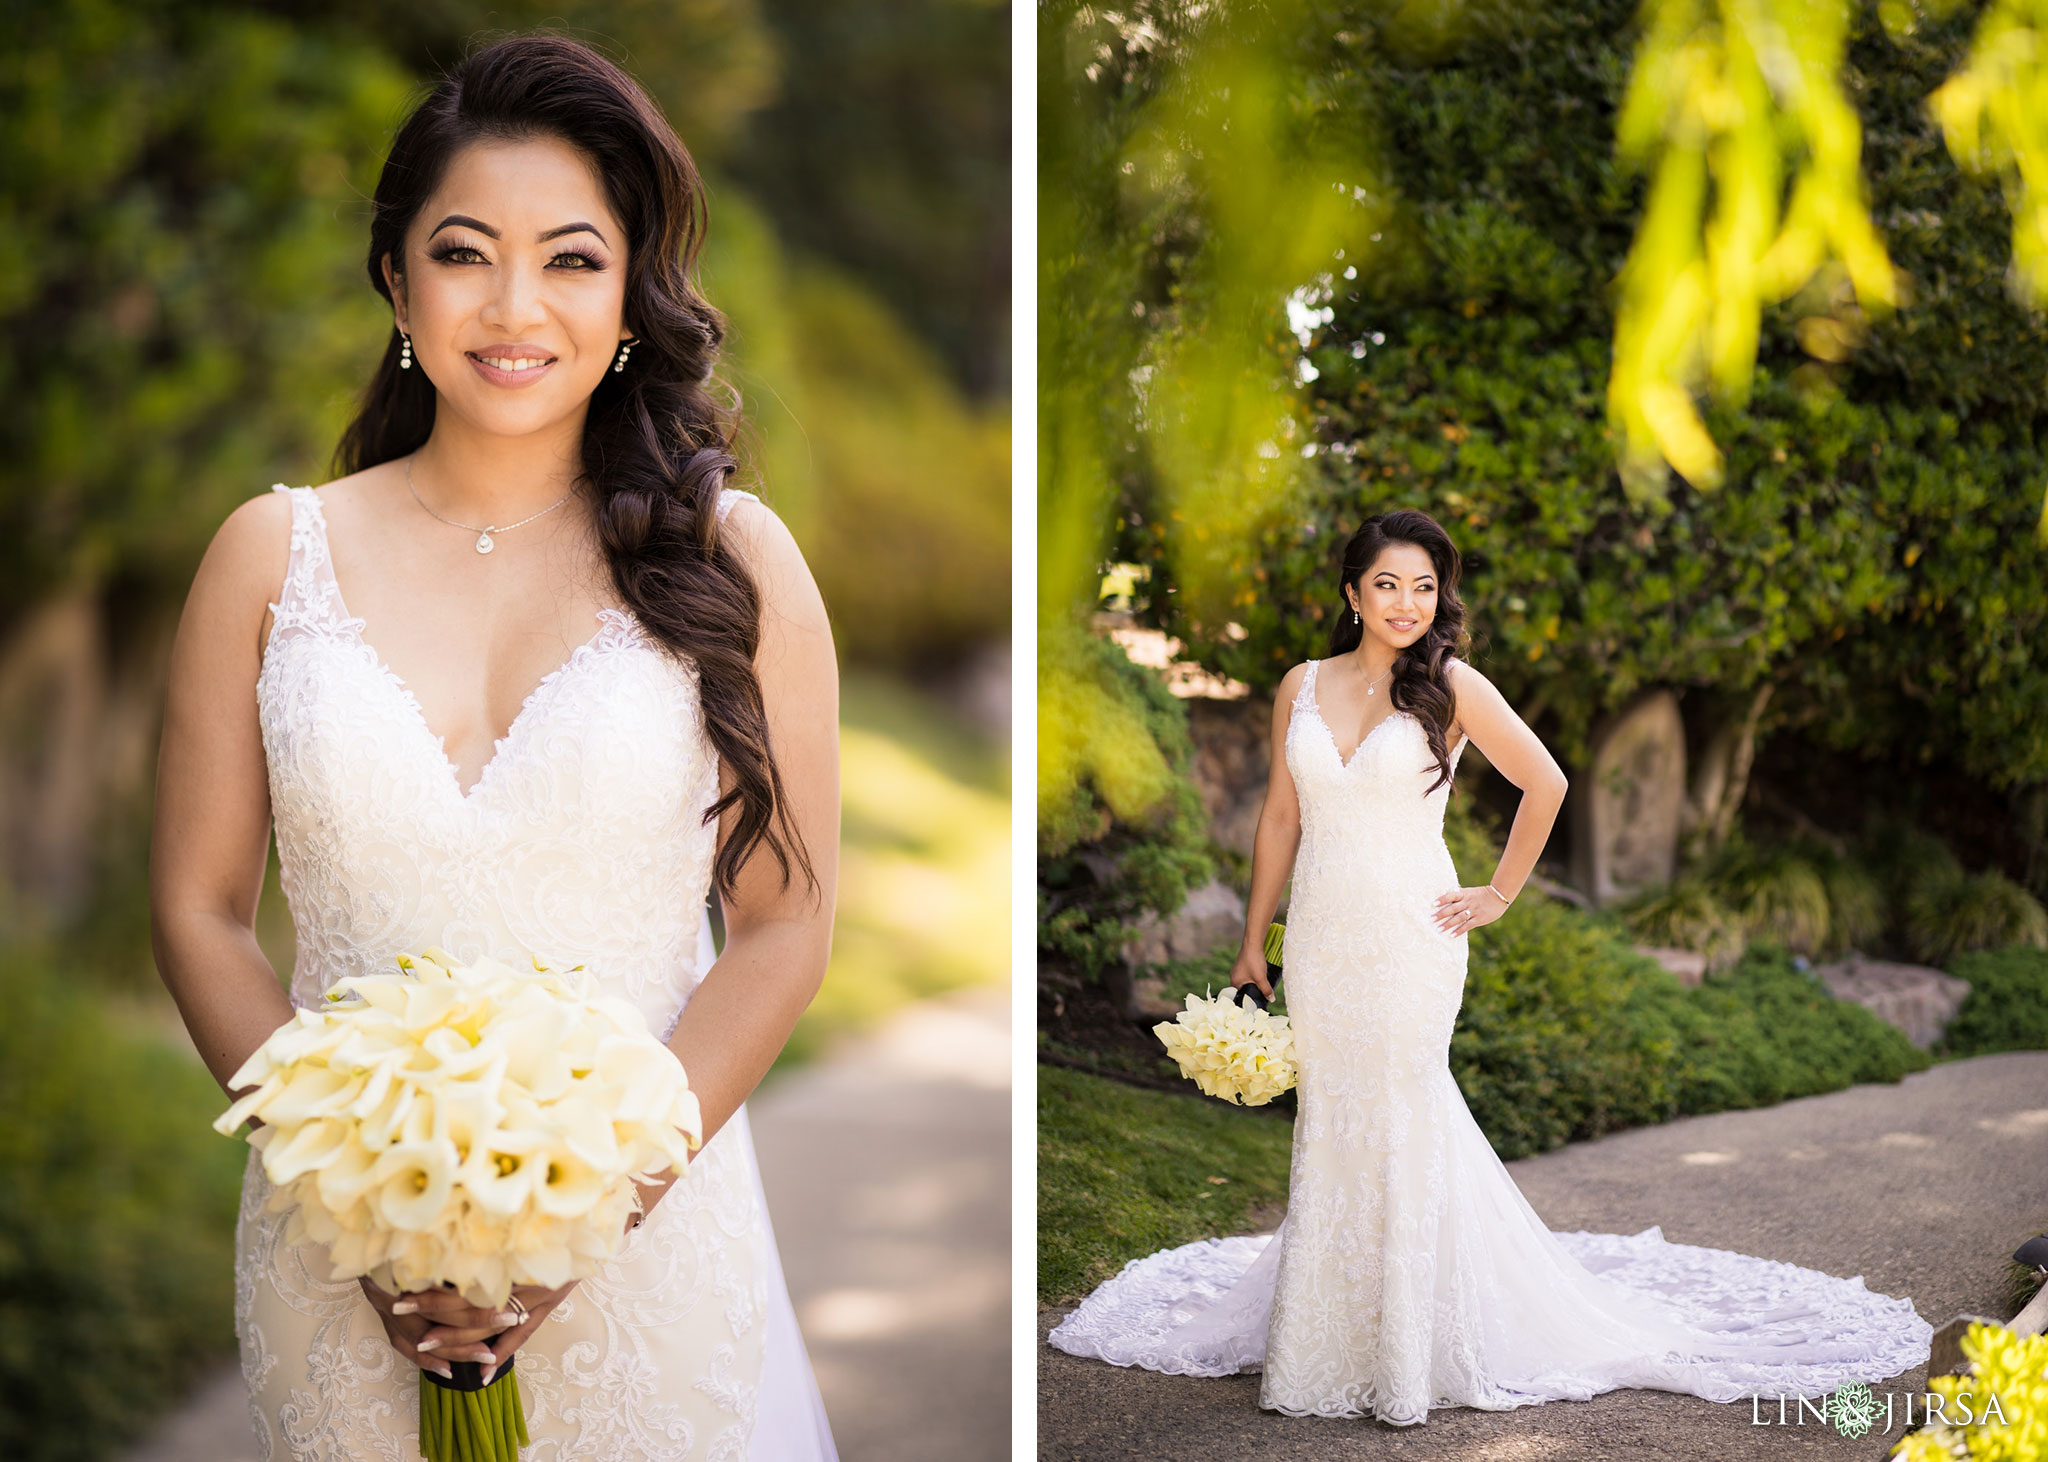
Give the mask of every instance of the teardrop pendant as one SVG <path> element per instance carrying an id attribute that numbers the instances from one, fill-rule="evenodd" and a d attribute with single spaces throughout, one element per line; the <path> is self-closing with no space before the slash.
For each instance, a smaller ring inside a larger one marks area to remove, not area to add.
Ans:
<path id="1" fill-rule="evenodd" d="M 488 554 L 493 550 L 494 544 L 488 532 L 480 532 L 475 545 L 476 551 L 480 554 Z"/>

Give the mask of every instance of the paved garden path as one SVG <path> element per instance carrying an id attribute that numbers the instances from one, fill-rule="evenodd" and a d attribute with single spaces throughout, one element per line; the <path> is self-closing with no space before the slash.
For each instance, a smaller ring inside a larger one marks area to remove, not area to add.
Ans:
<path id="1" fill-rule="evenodd" d="M 1721 1113 L 1608 1136 L 1507 1164 L 1518 1185 L 1552 1229 L 1633 1233 L 1657 1224 L 1669 1241 L 1740 1250 L 1847 1276 L 1860 1274 L 1871 1291 L 1912 1298 L 1920 1315 L 1937 1326 L 1960 1311 L 2009 1318 L 2000 1305 L 2002 1267 L 2019 1240 L 2048 1228 L 2048 1053 L 2023 1051 L 1943 1064 L 1892 1085 L 1873 1084 L 1748 1112 Z M 1458 1459 L 1462 1462 L 1621 1462 L 1882 1457 L 1905 1429 L 1848 1440 L 1825 1425 L 1755 1426 L 1747 1401 L 1721 1405 L 1674 1393 L 1630 1390 L 1495 1413 L 1452 1407 L 1408 1429 L 1360 1419 L 1293 1418 L 1259 1409 L 1257 1374 L 1214 1379 L 1167 1376 L 1069 1356 L 1041 1342 L 1065 1309 L 1040 1314 L 1038 1433 L 1044 1460 L 1146 1458 L 1158 1462 L 1320 1462 L 1324 1459 Z M 1924 1390 L 1925 1367 L 1871 1384 L 1881 1409 L 1889 1389 L 1901 1419 L 1907 1391 Z"/>
<path id="2" fill-rule="evenodd" d="M 872 1034 L 774 1082 L 748 1105 L 788 1283 L 844 1462 L 971 1462 L 1008 1457 L 1010 1445 L 1010 1106 L 1009 995 L 1006 987 L 967 990 L 907 1007 Z M 239 1372 L 231 1366 L 218 1373 L 127 1462 L 256 1462 Z"/>

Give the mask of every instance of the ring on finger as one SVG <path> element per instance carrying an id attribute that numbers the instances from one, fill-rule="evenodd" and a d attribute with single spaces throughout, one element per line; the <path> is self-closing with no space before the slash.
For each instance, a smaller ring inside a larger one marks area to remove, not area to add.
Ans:
<path id="1" fill-rule="evenodd" d="M 523 1301 L 514 1295 L 508 1298 L 508 1306 L 516 1318 L 514 1322 L 515 1326 L 525 1324 L 530 1318 L 530 1311 Z"/>

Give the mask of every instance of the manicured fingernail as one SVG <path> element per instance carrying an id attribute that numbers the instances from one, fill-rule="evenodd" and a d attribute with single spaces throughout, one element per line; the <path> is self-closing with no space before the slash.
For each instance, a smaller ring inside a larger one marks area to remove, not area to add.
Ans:
<path id="1" fill-rule="evenodd" d="M 395 1315 L 405 1315 L 417 1312 L 417 1303 L 411 1300 L 398 1300 L 392 1307 L 391 1313 Z"/>
<path id="2" fill-rule="evenodd" d="M 441 1342 L 436 1339 L 429 1338 L 418 1342 L 414 1348 L 418 1351 L 430 1351 L 438 1347 Z"/>
<path id="3" fill-rule="evenodd" d="M 493 1317 L 493 1323 L 501 1325 L 511 1325 L 520 1321 L 517 1312 L 507 1311 L 497 1313 Z"/>
<path id="4" fill-rule="evenodd" d="M 452 1369 L 444 1364 L 436 1364 L 430 1367 L 433 1371 L 444 1379 L 448 1379 L 452 1380 Z"/>
<path id="5" fill-rule="evenodd" d="M 488 1386 L 496 1374 L 498 1367 L 496 1364 L 490 1364 L 482 1373 L 481 1380 L 484 1385 Z"/>

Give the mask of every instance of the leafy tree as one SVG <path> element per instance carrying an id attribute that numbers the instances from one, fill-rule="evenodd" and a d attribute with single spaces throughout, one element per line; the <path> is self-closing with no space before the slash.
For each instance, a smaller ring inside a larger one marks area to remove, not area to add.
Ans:
<path id="1" fill-rule="evenodd" d="M 1009 381 L 1010 138 L 1009 7 L 994 0 L 763 0 L 762 10 L 780 51 L 781 84 L 771 102 L 750 113 L 725 165 L 763 206 L 792 245 L 855 272 L 938 352 L 957 381 L 974 396 L 997 396 Z"/>
<path id="2" fill-rule="evenodd" d="M 1365 115 L 1380 137 L 1391 210 L 1377 239 L 1299 281 L 1300 368 L 1314 415 L 1311 469 L 1290 503 L 1226 546 L 1231 600 L 1189 605 L 1168 494 L 1141 463 L 1118 474 L 1120 531 L 1111 551 L 1153 567 L 1148 615 L 1211 667 L 1267 691 L 1290 664 L 1318 652 L 1336 603 L 1333 562 L 1342 539 L 1366 514 L 1411 505 L 1436 513 L 1465 549 L 1482 664 L 1528 716 L 1548 716 L 1561 755 L 1581 759 L 1595 719 L 1648 685 L 1681 687 L 1696 723 L 1738 724 L 1771 688 L 1761 731 L 1796 724 L 1834 750 L 1870 754 L 1911 746 L 1922 760 L 1951 755 L 1990 785 L 2015 789 L 2048 781 L 2048 672 L 2039 649 L 2048 621 L 2048 569 L 2029 539 L 2039 483 L 2037 425 L 2048 340 L 2005 289 L 2010 227 L 1994 183 L 1964 174 L 1949 159 L 1924 99 L 1964 54 L 1966 17 L 1896 38 L 1863 16 L 1850 37 L 1844 87 L 1863 119 L 1871 205 L 1910 280 L 1912 302 L 1836 361 L 1818 359 L 1801 344 L 1801 322 L 1839 307 L 1839 280 L 1823 274 L 1806 294 L 1765 312 L 1755 386 L 1745 407 L 1710 403 L 1707 425 L 1726 453 L 1725 485 L 1637 501 L 1622 490 L 1602 409 L 1614 325 L 1612 291 L 1641 206 L 1641 182 L 1614 158 L 1615 115 L 1628 72 L 1630 5 L 1530 5 L 1434 50 L 1395 46 L 1353 9 L 1326 21 L 1320 49 L 1299 49 L 1299 104 Z M 1171 297 L 1175 270 L 1135 268 L 1145 305 Z"/>

